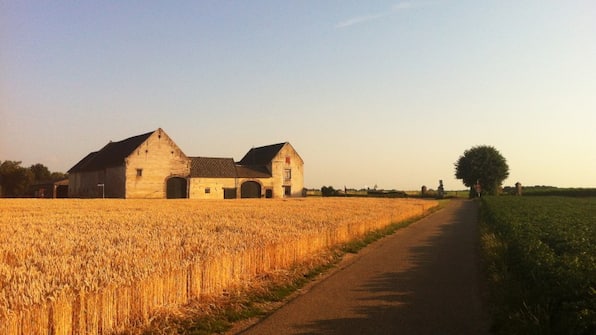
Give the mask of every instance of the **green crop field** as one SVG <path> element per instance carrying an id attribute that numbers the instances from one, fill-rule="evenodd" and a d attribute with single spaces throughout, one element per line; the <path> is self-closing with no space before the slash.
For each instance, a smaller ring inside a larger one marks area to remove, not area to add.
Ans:
<path id="1" fill-rule="evenodd" d="M 482 198 L 482 237 L 487 273 L 489 278 L 494 320 L 493 331 L 498 334 L 596 334 L 596 197 L 526 197 L 502 196 Z"/>

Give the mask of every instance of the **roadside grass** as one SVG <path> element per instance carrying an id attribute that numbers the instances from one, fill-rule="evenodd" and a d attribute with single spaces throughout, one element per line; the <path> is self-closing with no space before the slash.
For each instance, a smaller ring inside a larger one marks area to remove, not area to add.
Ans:
<path id="1" fill-rule="evenodd" d="M 339 250 L 344 253 L 356 253 L 368 245 L 386 236 L 390 235 L 394 233 L 398 230 L 406 227 L 419 220 L 423 217 L 435 212 L 445 207 L 449 200 L 442 199 L 444 200 L 439 200 L 439 205 L 433 208 L 429 211 L 423 215 L 419 216 L 403 221 L 399 222 L 395 222 L 385 227 L 385 228 L 369 232 L 361 238 L 345 244 L 339 247 Z"/>
<path id="2" fill-rule="evenodd" d="M 120 334 L 124 335 L 141 334 L 145 335 L 154 334 L 180 334 L 197 335 L 224 334 L 232 329 L 235 323 L 262 318 L 269 314 L 282 305 L 295 293 L 309 283 L 336 266 L 341 259 L 342 253 L 337 250 L 331 253 L 324 255 L 313 263 L 294 268 L 290 271 L 270 274 L 258 280 L 252 288 L 241 288 L 228 292 L 220 297 L 212 298 L 206 301 L 198 301 L 191 303 L 181 310 L 178 315 L 157 315 L 149 326 L 138 332 L 132 330 Z"/>
<path id="3" fill-rule="evenodd" d="M 239 289 L 233 292 L 229 292 L 215 301 L 200 302 L 192 303 L 177 316 L 157 316 L 149 327 L 143 330 L 140 334 L 182 334 L 197 335 L 224 334 L 232 329 L 236 323 L 247 322 L 265 317 L 280 307 L 304 287 L 337 266 L 346 254 L 355 254 L 368 245 L 403 228 L 408 226 L 424 217 L 445 207 L 449 200 L 441 200 L 438 205 L 422 215 L 400 222 L 395 222 L 382 229 L 370 232 L 361 238 L 337 247 L 309 263 L 287 271 L 268 275 L 260 280 L 259 284 L 249 289 Z M 122 334 L 134 334 L 128 332 Z"/>

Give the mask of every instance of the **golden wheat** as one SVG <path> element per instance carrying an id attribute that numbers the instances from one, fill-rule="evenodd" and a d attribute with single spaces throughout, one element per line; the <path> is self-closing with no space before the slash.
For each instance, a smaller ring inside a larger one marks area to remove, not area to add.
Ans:
<path id="1" fill-rule="evenodd" d="M 131 324 L 145 323 L 156 308 L 167 305 L 179 305 L 206 294 L 217 294 L 229 286 L 239 284 L 257 275 L 305 261 L 321 250 L 346 242 L 367 232 L 420 214 L 434 206 L 437 202 L 406 199 L 343 199 L 332 199 L 201 201 L 185 200 L 20 200 L 4 199 L 0 200 L 0 334 L 94 334 L 121 331 Z"/>

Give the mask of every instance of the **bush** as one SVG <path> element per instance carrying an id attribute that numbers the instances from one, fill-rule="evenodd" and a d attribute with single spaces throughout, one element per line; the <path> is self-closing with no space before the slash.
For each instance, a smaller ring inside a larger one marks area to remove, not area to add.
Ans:
<path id="1" fill-rule="evenodd" d="M 337 189 L 336 191 L 332 186 L 323 186 L 321 189 L 321 194 L 323 197 L 336 196 L 338 193 Z"/>

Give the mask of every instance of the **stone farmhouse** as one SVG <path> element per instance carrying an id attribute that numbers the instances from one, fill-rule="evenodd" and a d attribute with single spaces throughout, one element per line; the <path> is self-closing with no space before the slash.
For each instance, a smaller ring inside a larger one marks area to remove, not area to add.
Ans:
<path id="1" fill-rule="evenodd" d="M 91 198 L 158 198 L 226 199 L 245 198 L 278 198 L 303 196 L 303 160 L 288 142 L 259 147 L 250 149 L 240 161 L 236 162 L 231 158 L 188 157 L 161 128 L 154 131 L 115 142 L 110 142 L 99 150 L 88 154 L 69 170 L 68 197 Z"/>

